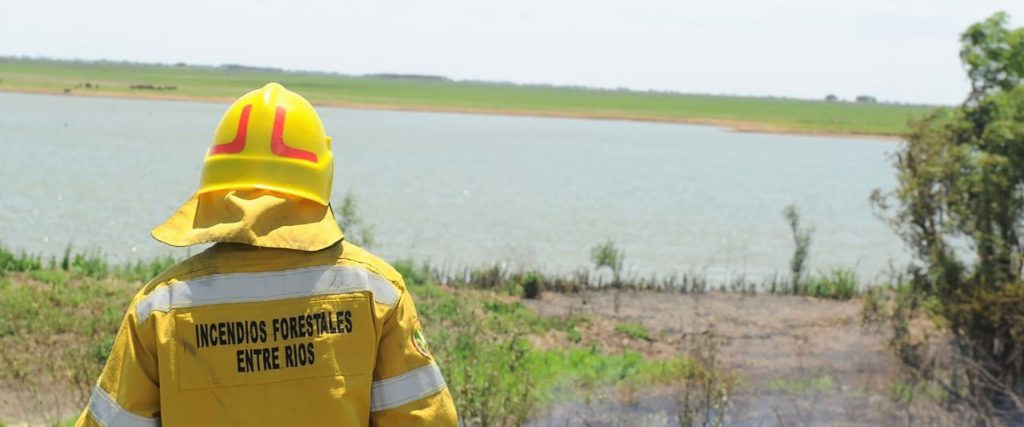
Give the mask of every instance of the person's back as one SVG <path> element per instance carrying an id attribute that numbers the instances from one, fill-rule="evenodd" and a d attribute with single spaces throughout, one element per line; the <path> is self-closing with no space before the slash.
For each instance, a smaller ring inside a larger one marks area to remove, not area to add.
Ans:
<path id="1" fill-rule="evenodd" d="M 169 220 L 154 230 L 154 238 L 176 246 L 215 242 L 212 247 L 176 265 L 143 287 L 132 301 L 103 372 L 77 425 L 415 425 L 455 425 L 457 416 L 441 372 L 426 347 L 413 303 L 398 272 L 372 254 L 343 240 L 328 203 L 333 160 L 319 121 L 295 124 L 296 132 L 286 133 L 285 122 L 289 110 L 313 109 L 303 99 L 273 83 L 242 98 L 227 113 L 221 123 L 239 123 L 232 133 L 219 132 L 207 158 L 200 190 Z M 272 111 L 274 120 L 249 120 Z M 263 151 L 253 154 L 259 139 L 265 139 Z M 307 145 L 319 138 L 325 147 Z M 308 143 L 287 144 L 305 138 Z"/>

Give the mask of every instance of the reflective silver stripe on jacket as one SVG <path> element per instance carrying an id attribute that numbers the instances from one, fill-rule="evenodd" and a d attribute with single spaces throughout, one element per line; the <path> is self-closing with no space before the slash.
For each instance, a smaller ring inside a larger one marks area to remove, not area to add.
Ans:
<path id="1" fill-rule="evenodd" d="M 373 382 L 371 398 L 371 411 L 375 412 L 395 408 L 431 395 L 440 391 L 446 387 L 445 381 L 437 365 L 431 362 L 430 364 L 407 372 L 397 376 Z"/>
<path id="2" fill-rule="evenodd" d="M 100 426 L 107 427 L 152 427 L 160 425 L 159 419 L 140 416 L 130 412 L 120 407 L 115 400 L 97 385 L 92 392 L 88 408 L 89 414 Z"/>
<path id="3" fill-rule="evenodd" d="M 352 266 L 320 266 L 308 268 L 282 271 L 212 275 L 159 287 L 136 304 L 138 322 L 144 322 L 153 311 L 167 312 L 172 309 L 218 304 L 254 302 L 365 291 L 371 292 L 375 301 L 393 307 L 399 298 L 398 291 L 390 281 L 363 268 Z"/>

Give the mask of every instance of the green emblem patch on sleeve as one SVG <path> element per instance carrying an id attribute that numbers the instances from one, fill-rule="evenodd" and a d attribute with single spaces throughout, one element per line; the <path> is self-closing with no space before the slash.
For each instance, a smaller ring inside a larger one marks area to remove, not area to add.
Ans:
<path id="1" fill-rule="evenodd" d="M 412 336 L 412 340 L 414 345 L 420 353 L 427 357 L 432 357 L 429 351 L 427 341 L 422 332 L 422 329 L 417 325 Z"/>

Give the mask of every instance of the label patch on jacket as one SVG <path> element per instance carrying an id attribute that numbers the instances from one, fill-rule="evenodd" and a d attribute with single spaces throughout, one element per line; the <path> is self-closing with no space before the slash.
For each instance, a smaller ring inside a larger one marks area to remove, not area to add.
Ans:
<path id="1" fill-rule="evenodd" d="M 417 350 L 422 354 L 427 357 L 432 357 L 429 351 L 427 341 L 425 337 L 422 332 L 422 328 L 417 324 L 413 333 L 412 338 L 413 343 Z"/>
<path id="2" fill-rule="evenodd" d="M 375 356 L 375 333 L 368 301 L 360 296 L 327 296 L 318 298 L 200 307 L 175 316 L 175 336 L 178 341 L 177 350 L 178 380 L 182 388 L 199 388 L 260 383 L 312 377 L 372 373 Z"/>

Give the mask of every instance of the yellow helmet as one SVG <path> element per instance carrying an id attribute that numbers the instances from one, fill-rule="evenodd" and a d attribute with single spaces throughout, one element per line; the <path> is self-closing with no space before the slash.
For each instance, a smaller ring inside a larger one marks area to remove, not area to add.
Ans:
<path id="1" fill-rule="evenodd" d="M 333 177 L 333 156 L 330 146 L 330 137 L 326 136 L 321 120 L 310 103 L 301 96 L 288 90 L 278 83 L 269 83 L 260 89 L 247 93 L 232 104 L 222 118 L 215 134 L 213 143 L 205 158 L 198 194 L 229 189 L 265 189 L 299 197 L 327 206 L 330 199 Z"/>

